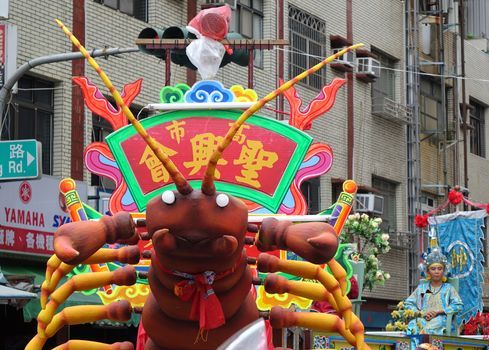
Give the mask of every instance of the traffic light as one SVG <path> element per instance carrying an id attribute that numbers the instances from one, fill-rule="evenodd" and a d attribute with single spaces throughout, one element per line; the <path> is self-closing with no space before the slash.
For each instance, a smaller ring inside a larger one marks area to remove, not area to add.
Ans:
<path id="1" fill-rule="evenodd" d="M 172 26 L 167 28 L 146 28 L 141 31 L 137 39 L 196 39 L 196 36 L 188 31 L 185 27 Z M 233 53 L 231 55 L 226 52 L 221 62 L 220 67 L 222 67 L 232 62 L 242 66 L 247 66 L 249 59 L 249 51 L 245 47 L 240 49 L 233 49 Z M 190 61 L 186 54 L 185 48 L 171 50 L 170 56 L 173 63 L 195 70 L 197 69 Z M 147 47 L 146 45 L 137 45 L 140 51 L 146 54 L 152 55 L 164 60 L 166 59 L 166 50 L 161 48 L 152 49 Z M 228 33 L 225 39 L 232 40 L 245 39 L 238 33 Z"/>
<path id="2" fill-rule="evenodd" d="M 239 49 L 233 49 L 233 53 L 230 55 L 226 52 L 221 62 L 220 67 L 224 66 L 231 62 L 235 63 L 242 66 L 247 66 L 249 61 L 249 51 L 245 48 L 241 48 Z M 227 40 L 235 40 L 244 39 L 242 35 L 238 33 L 229 33 L 225 36 Z"/>
<path id="3" fill-rule="evenodd" d="M 148 27 L 142 30 L 138 36 L 138 39 L 196 39 L 196 36 L 188 31 L 185 27 L 172 26 L 167 28 L 158 29 Z M 191 63 L 186 54 L 185 48 L 180 49 L 170 49 L 171 51 L 170 56 L 173 63 L 196 70 L 197 68 Z M 164 60 L 166 59 L 166 50 L 161 48 L 154 49 L 150 49 L 145 45 L 137 45 L 140 51 L 147 54 L 152 55 Z"/>
<path id="4" fill-rule="evenodd" d="M 196 36 L 188 31 L 185 27 L 171 26 L 164 30 L 162 37 L 164 39 L 196 39 Z M 190 61 L 186 54 L 185 48 L 181 49 L 171 49 L 171 61 L 176 64 L 190 68 L 194 70 L 198 70 Z"/>
<path id="5" fill-rule="evenodd" d="M 161 39 L 164 31 L 165 31 L 165 28 L 159 29 L 158 27 L 157 29 L 148 27 L 143 29 L 138 36 L 138 39 Z M 161 59 L 165 59 L 166 55 L 166 50 L 160 48 L 156 49 L 149 49 L 144 45 L 138 45 L 138 49 L 142 52 L 146 54 L 153 55 Z"/>

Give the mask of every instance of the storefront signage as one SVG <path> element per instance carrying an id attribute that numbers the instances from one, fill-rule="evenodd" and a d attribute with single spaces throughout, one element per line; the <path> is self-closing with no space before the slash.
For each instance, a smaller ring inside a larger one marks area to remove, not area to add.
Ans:
<path id="1" fill-rule="evenodd" d="M 46 256 L 52 255 L 54 251 L 53 242 L 53 235 L 58 227 L 71 221 L 65 205 L 63 197 L 59 195 L 59 179 L 51 176 L 45 176 L 40 180 L 17 181 L 0 183 L 0 251 L 22 254 Z M 81 182 L 77 182 L 77 189 L 83 201 L 87 201 L 87 186 Z"/>

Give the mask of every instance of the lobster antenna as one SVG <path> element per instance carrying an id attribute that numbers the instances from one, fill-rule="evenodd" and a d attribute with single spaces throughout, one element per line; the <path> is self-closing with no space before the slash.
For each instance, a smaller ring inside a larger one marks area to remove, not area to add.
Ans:
<path id="1" fill-rule="evenodd" d="M 117 105 L 121 108 L 124 114 L 131 123 L 138 133 L 145 141 L 168 172 L 175 184 L 179 193 L 184 194 L 188 194 L 193 191 L 193 189 L 168 156 L 158 145 L 155 139 L 149 135 L 124 102 L 119 92 L 115 88 L 108 77 L 102 69 L 78 40 L 61 21 L 55 19 L 58 25 L 68 37 L 71 41 L 83 55 L 98 74 L 108 89 L 115 100 Z"/>
<path id="2" fill-rule="evenodd" d="M 323 67 L 327 64 L 335 60 L 344 54 L 357 48 L 363 46 L 363 44 L 356 44 L 345 48 L 335 54 L 328 57 L 322 61 L 305 71 L 288 81 L 284 83 L 275 90 L 256 102 L 241 114 L 241 115 L 233 124 L 228 131 L 226 135 L 212 155 L 209 160 L 201 187 L 203 193 L 210 195 L 215 194 L 214 175 L 218 160 L 220 159 L 224 150 L 228 147 L 236 133 L 248 118 L 260 109 L 266 104 L 288 89 L 295 85 L 295 84 Z"/>

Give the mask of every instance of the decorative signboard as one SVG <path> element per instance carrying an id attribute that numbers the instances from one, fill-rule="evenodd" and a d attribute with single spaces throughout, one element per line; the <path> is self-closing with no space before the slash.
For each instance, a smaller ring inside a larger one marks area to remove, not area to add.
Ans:
<path id="1" fill-rule="evenodd" d="M 217 190 L 250 200 L 276 213 L 312 141 L 311 137 L 295 128 L 272 119 L 255 115 L 248 120 L 235 137 L 235 142 L 231 143 L 222 159 L 218 163 L 216 174 L 216 186 Z M 233 122 L 241 115 L 240 111 L 231 110 L 223 111 L 191 110 L 187 111 L 175 111 L 142 120 L 141 123 L 147 131 L 164 149 L 194 188 L 199 187 L 210 156 Z M 126 126 L 109 135 L 106 140 L 121 170 L 139 210 L 144 211 L 148 200 L 174 186 L 168 173 L 132 126 Z"/>

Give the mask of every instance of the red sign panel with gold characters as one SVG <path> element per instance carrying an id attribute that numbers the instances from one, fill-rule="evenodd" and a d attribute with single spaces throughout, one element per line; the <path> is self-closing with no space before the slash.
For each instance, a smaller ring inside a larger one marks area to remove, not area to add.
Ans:
<path id="1" fill-rule="evenodd" d="M 217 190 L 254 201 L 273 211 L 277 210 L 284 197 L 291 182 L 313 139 L 302 131 L 270 118 L 254 115 L 240 129 L 218 163 L 216 173 L 216 186 Z M 190 183 L 195 183 L 195 187 L 199 186 L 205 172 L 210 157 L 234 121 L 241 115 L 241 111 L 229 110 L 191 110 L 170 112 L 140 121 L 150 135 L 156 140 Z M 148 146 L 130 125 L 118 130 L 109 136 L 106 140 L 126 181 L 139 210 L 143 211 L 148 200 L 167 189 L 173 187 L 170 176 Z"/>

